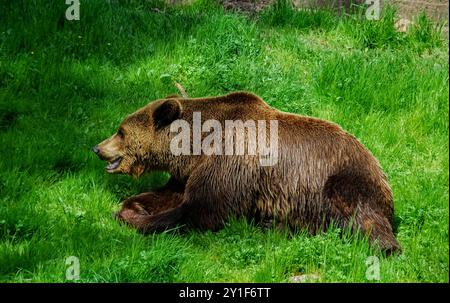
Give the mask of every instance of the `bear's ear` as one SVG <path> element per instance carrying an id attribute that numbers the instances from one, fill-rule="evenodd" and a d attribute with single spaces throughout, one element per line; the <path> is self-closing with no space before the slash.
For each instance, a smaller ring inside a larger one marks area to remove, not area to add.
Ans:
<path id="1" fill-rule="evenodd" d="M 181 115 L 182 107 L 179 101 L 175 99 L 170 99 L 165 101 L 154 110 L 153 114 L 153 118 L 154 124 L 156 129 L 160 129 L 168 125 L 179 118 Z"/>

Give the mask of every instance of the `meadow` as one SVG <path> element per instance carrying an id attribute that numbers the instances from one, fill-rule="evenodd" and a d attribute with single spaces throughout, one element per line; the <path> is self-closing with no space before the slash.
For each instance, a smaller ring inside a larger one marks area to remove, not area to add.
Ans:
<path id="1" fill-rule="evenodd" d="M 24 0 L 12 1 L 0 0 L 0 282 L 66 282 L 67 257 L 74 256 L 80 260 L 80 282 L 288 282 L 292 276 L 313 275 L 320 282 L 375 282 L 367 279 L 367 257 L 376 256 L 380 262 L 380 282 L 449 282 L 449 102 L 448 43 L 425 15 L 419 15 L 407 33 L 395 30 L 396 9 L 386 8 L 378 21 L 366 20 L 363 13 L 349 15 L 323 10 L 295 10 L 283 0 L 259 13 L 247 14 L 226 10 L 214 1 L 199 0 L 185 5 L 167 5 L 162 1 L 82 1 L 79 20 L 68 21 L 64 18 L 67 7 L 64 1 Z M 151 101 L 177 92 L 174 81 L 181 83 L 191 97 L 214 96 L 238 90 L 253 91 L 278 110 L 322 118 L 336 122 L 366 145 L 379 160 L 388 177 L 394 193 L 397 236 L 404 254 L 387 257 L 369 246 L 365 239 L 348 235 L 341 236 L 337 228 L 312 237 L 301 231 L 288 235 L 273 229 L 266 230 L 241 220 L 231 221 L 222 231 L 181 233 L 174 231 L 145 236 L 113 220 L 111 216 L 124 198 L 162 185 L 168 178 L 167 174 L 151 173 L 138 179 L 104 173 L 104 164 L 91 151 L 92 146 L 111 135 L 125 116 Z"/>

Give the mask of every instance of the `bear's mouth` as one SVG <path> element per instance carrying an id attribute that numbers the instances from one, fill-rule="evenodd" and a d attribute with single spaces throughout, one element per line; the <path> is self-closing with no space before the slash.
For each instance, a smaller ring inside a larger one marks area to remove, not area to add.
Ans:
<path id="1" fill-rule="evenodd" d="M 110 161 L 107 162 L 109 162 L 107 166 L 105 168 L 107 172 L 113 172 L 120 164 L 122 160 L 122 157 L 119 156 Z"/>

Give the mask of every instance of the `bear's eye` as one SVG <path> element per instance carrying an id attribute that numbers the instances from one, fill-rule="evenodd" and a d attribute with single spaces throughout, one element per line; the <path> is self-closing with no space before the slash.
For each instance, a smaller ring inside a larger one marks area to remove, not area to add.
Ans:
<path id="1" fill-rule="evenodd" d="M 120 128 L 117 132 L 117 136 L 118 134 L 119 138 L 123 139 L 124 137 L 124 132 L 122 128 Z"/>

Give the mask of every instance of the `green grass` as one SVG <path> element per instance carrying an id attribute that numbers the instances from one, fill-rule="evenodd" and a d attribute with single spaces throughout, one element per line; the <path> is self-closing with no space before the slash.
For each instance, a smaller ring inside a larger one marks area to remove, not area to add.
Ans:
<path id="1" fill-rule="evenodd" d="M 80 260 L 80 282 L 165 281 L 201 282 L 224 281 L 283 282 L 298 274 L 318 274 L 321 281 L 367 282 L 365 259 L 375 254 L 381 260 L 381 282 L 449 282 L 449 239 L 448 46 L 427 18 L 422 15 L 408 33 L 394 31 L 395 11 L 389 8 L 379 22 L 368 21 L 358 15 L 339 17 L 327 11 L 295 11 L 282 1 L 260 14 L 249 17 L 229 12 L 208 1 L 194 1 L 191 5 L 171 7 L 159 2 L 129 1 L 125 4 L 101 1 L 82 1 L 80 21 L 64 21 L 65 1 L 1 1 L 0 9 L 0 280 L 7 282 L 65 281 L 66 257 L 77 256 Z M 263 230 L 238 219 L 219 232 L 167 233 L 143 236 L 111 219 L 110 213 L 118 209 L 122 198 L 162 185 L 167 175 L 150 174 L 137 181 L 128 176 L 106 175 L 103 165 L 89 149 L 113 132 L 124 117 L 152 100 L 177 92 L 173 80 L 181 82 L 191 97 L 222 94 L 236 90 L 252 90 L 277 109 L 332 120 L 357 136 L 378 158 L 387 174 L 394 192 L 398 238 L 403 248 L 403 255 L 387 257 L 369 247 L 366 240 L 348 236 L 341 237 L 336 229 L 313 237 L 301 232 L 289 236 L 274 230 Z"/>

